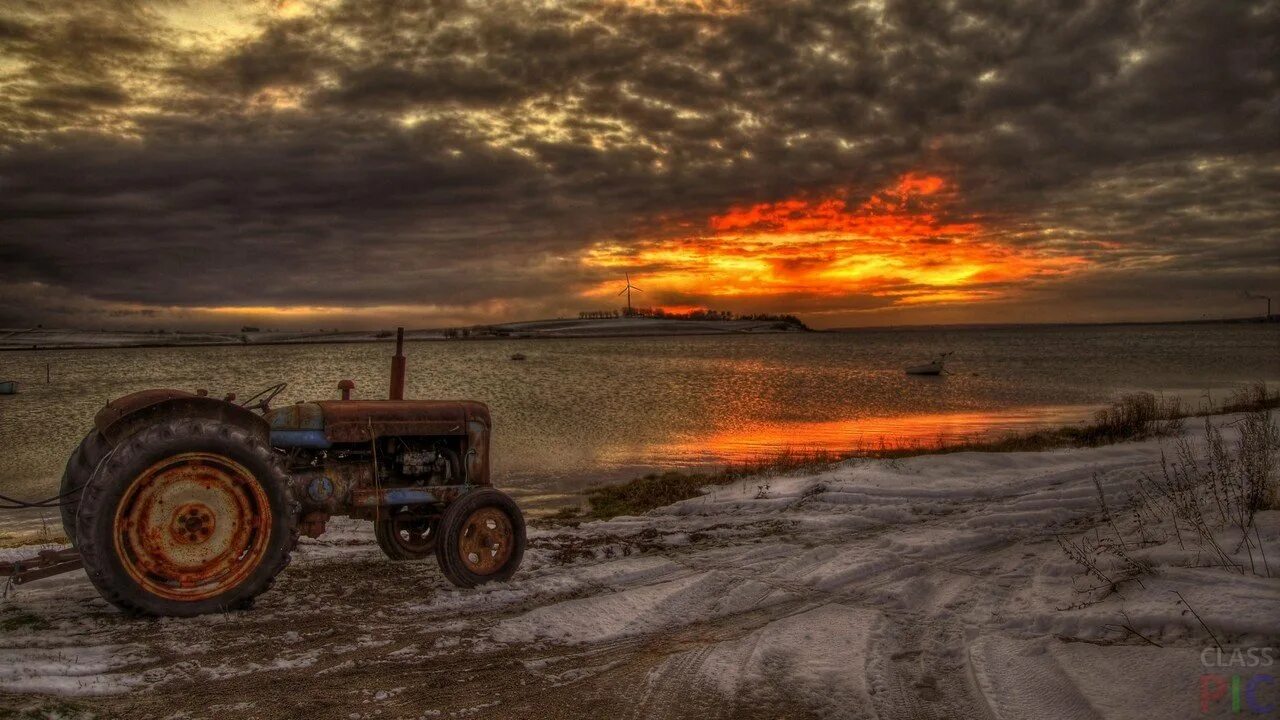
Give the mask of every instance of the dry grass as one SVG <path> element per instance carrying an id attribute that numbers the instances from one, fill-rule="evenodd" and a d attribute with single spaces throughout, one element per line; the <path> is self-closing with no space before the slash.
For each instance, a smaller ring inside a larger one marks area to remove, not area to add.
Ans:
<path id="1" fill-rule="evenodd" d="M 783 474 L 820 471 L 839 461 L 841 457 L 824 451 L 808 452 L 787 449 L 775 456 L 765 456 L 749 461 L 730 465 L 718 471 L 707 473 L 690 473 L 671 471 L 659 474 L 651 474 L 620 484 L 595 489 L 588 493 L 590 508 L 586 514 L 594 518 L 609 518 L 621 515 L 635 515 L 682 500 L 699 496 L 703 487 L 710 485 L 725 485 L 744 478 L 766 478 Z M 574 509 L 561 512 L 557 519 L 570 519 L 581 514 Z"/>
<path id="2" fill-rule="evenodd" d="M 914 455 L 972 451 L 979 452 L 1000 452 L 1039 451 L 1071 447 L 1093 447 L 1121 442 L 1180 435 L 1188 418 L 1234 413 L 1244 413 L 1269 410 L 1280 407 L 1280 392 L 1268 393 L 1262 383 L 1240 387 L 1222 406 L 1193 411 L 1177 398 L 1159 398 L 1148 392 L 1126 394 L 1110 405 L 1097 411 L 1092 422 L 1080 425 L 1009 434 L 994 438 L 955 442 L 940 442 L 931 446 L 886 449 L 882 452 L 868 451 L 866 457 L 902 457 Z"/>
<path id="3" fill-rule="evenodd" d="M 1077 540 L 1057 538 L 1064 553 L 1083 569 L 1075 585 L 1076 592 L 1087 596 L 1081 604 L 1093 604 L 1118 591 L 1122 584 L 1132 581 L 1140 585 L 1142 577 L 1156 572 L 1143 558 L 1142 549 L 1174 542 L 1187 553 L 1186 565 L 1224 567 L 1240 573 L 1273 578 L 1275 558 L 1267 558 L 1255 520 L 1258 512 L 1278 508 L 1277 487 L 1280 482 L 1280 431 L 1269 407 L 1254 407 L 1232 423 L 1240 434 L 1234 442 L 1228 442 L 1220 429 L 1205 417 L 1203 429 L 1203 446 L 1182 435 L 1175 440 L 1172 457 L 1162 456 L 1161 469 L 1155 474 L 1145 474 L 1133 493 L 1119 502 L 1108 501 L 1101 483 L 1097 485 L 1099 514 L 1097 527 Z"/>
<path id="4" fill-rule="evenodd" d="M 1206 419 L 1204 424 L 1205 448 L 1201 452 L 1185 438 L 1178 438 L 1173 459 L 1163 458 L 1160 476 L 1146 476 L 1131 501 L 1136 526 L 1144 541 L 1163 542 L 1174 538 L 1182 548 L 1193 547 L 1217 564 L 1269 578 L 1272 574 L 1255 523 L 1257 512 L 1277 508 L 1277 461 L 1280 457 L 1280 432 L 1268 409 L 1247 412 L 1236 424 L 1240 436 L 1234 443 L 1228 443 L 1220 430 Z"/>

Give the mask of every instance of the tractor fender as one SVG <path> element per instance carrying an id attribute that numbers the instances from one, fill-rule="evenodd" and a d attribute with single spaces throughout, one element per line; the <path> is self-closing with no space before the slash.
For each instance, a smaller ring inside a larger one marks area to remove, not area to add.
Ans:
<path id="1" fill-rule="evenodd" d="M 253 412 L 231 402 L 172 389 L 155 389 L 136 392 L 111 401 L 95 415 L 94 424 L 111 445 L 115 446 L 138 431 L 164 421 L 181 418 L 194 418 L 214 420 L 242 428 L 259 438 L 265 443 L 269 443 L 270 431 L 267 422 Z"/>

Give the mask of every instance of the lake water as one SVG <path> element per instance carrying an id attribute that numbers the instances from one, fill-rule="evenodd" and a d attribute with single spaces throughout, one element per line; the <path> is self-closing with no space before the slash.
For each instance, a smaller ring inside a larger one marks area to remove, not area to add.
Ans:
<path id="1" fill-rule="evenodd" d="M 1080 420 L 1121 392 L 1140 388 L 1180 396 L 1195 404 L 1224 399 L 1238 384 L 1261 381 L 1280 386 L 1280 325 L 1223 325 L 1046 327 L 986 329 L 905 329 L 776 335 L 407 343 L 409 371 L 406 398 L 473 398 L 490 404 L 496 425 L 492 449 L 496 483 L 514 491 L 525 502 L 545 505 L 598 483 L 630 477 L 652 469 L 707 466 L 790 449 L 851 450 L 874 446 L 932 442 Z M 54 494 L 66 458 L 89 427 L 93 415 L 108 399 L 143 388 L 166 387 L 246 394 L 281 380 L 290 384 L 278 402 L 335 397 L 338 379 L 354 379 L 357 397 L 386 397 L 390 344 L 334 344 L 282 346 L 0 352 L 0 378 L 23 382 L 19 396 L 0 396 L 0 493 L 34 498 Z M 901 369 L 945 350 L 955 351 L 948 375 L 935 378 L 908 377 Z M 526 362 L 510 361 L 513 352 L 525 353 Z M 45 384 L 45 363 L 51 368 L 51 383 Z"/>

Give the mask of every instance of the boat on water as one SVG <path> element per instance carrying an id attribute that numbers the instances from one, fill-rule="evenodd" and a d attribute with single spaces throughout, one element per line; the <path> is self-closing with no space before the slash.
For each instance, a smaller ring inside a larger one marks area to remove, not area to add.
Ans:
<path id="1" fill-rule="evenodd" d="M 18 390 L 18 381 L 0 381 L 0 395 L 10 395 L 17 394 Z"/>
<path id="2" fill-rule="evenodd" d="M 950 352 L 940 354 L 928 363 L 907 367 L 904 372 L 909 375 L 930 376 L 936 376 L 944 373 L 946 358 L 953 353 Z"/>

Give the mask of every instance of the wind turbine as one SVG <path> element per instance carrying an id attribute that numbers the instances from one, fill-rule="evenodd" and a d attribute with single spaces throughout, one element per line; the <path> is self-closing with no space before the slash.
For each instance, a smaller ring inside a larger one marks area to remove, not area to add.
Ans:
<path id="1" fill-rule="evenodd" d="M 620 297 L 625 292 L 627 296 L 627 314 L 629 317 L 632 313 L 631 293 L 634 289 L 635 292 L 643 292 L 638 288 L 631 284 L 629 277 L 629 273 L 626 273 L 626 285 L 618 294 Z"/>

